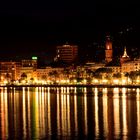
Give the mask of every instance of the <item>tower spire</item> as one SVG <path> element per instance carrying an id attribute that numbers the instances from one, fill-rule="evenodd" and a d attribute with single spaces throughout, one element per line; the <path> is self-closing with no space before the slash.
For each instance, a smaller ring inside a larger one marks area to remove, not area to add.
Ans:
<path id="1" fill-rule="evenodd" d="M 129 59 L 130 61 L 130 57 L 127 55 L 126 46 L 124 48 L 124 52 L 122 57 L 120 59 L 121 64 L 128 61 Z"/>
<path id="2" fill-rule="evenodd" d="M 129 57 L 127 54 L 126 47 L 124 47 L 124 53 L 122 57 L 124 58 Z"/>

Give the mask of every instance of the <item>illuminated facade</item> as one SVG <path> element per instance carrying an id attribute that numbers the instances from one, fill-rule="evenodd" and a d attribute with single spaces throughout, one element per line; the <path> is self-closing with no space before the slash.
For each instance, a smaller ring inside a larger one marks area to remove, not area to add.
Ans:
<path id="1" fill-rule="evenodd" d="M 35 77 L 35 72 L 37 68 L 37 57 L 35 56 L 33 56 L 32 59 L 26 59 L 21 61 L 21 65 L 20 78 L 22 78 L 22 74 L 25 74 L 27 76 L 26 80 L 30 80 Z"/>
<path id="2" fill-rule="evenodd" d="M 38 80 L 49 80 L 54 78 L 55 76 L 55 79 L 59 79 L 63 78 L 63 74 L 64 68 L 57 68 L 47 67 L 43 69 L 36 69 L 35 73 L 34 71 L 35 75 L 35 78 Z"/>
<path id="3" fill-rule="evenodd" d="M 10 81 L 11 80 L 15 80 L 20 78 L 21 63 L 19 62 L 0 62 L 0 71 L 1 81 L 5 79 L 6 80 Z"/>
<path id="4" fill-rule="evenodd" d="M 62 62 L 70 63 L 76 61 L 76 60 L 78 56 L 78 46 L 74 45 L 70 45 L 66 44 L 67 45 L 57 46 L 56 50 L 57 52 L 56 51 L 57 55 L 57 60 L 64 61 Z"/>
<path id="5" fill-rule="evenodd" d="M 22 80 L 22 76 L 24 73 L 27 77 L 26 80 L 31 80 L 31 78 L 34 78 L 34 68 L 32 67 L 22 67 L 20 73 L 20 77 Z"/>
<path id="6" fill-rule="evenodd" d="M 112 43 L 109 36 L 107 36 L 107 38 L 105 46 L 106 47 L 105 54 L 105 59 L 106 63 L 108 63 L 112 61 L 113 53 L 112 47 Z"/>
<path id="7" fill-rule="evenodd" d="M 139 71 L 140 69 L 140 59 L 137 59 L 133 61 L 129 61 L 122 63 L 121 67 L 121 71 L 124 73 L 134 71 Z"/>

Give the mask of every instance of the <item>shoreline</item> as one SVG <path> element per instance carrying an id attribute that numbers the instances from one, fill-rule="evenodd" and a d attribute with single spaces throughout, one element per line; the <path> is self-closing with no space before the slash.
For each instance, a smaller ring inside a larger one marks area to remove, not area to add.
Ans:
<path id="1" fill-rule="evenodd" d="M 73 85 L 75 84 L 71 85 L 67 84 L 59 85 L 54 85 L 56 84 L 52 85 L 0 85 L 0 87 L 15 87 L 13 88 L 20 87 L 87 87 L 91 88 L 89 87 L 93 88 L 91 87 L 96 88 L 96 87 L 99 88 L 116 88 L 114 87 L 119 88 L 140 88 L 140 85 L 100 85 L 102 84 L 98 85 L 94 84 L 84 85 L 86 84 L 78 85 Z"/>

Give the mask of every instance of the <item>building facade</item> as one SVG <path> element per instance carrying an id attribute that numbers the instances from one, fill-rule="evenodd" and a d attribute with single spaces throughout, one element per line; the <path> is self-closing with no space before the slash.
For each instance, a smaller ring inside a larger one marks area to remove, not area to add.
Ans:
<path id="1" fill-rule="evenodd" d="M 28 59 L 23 60 L 21 61 L 22 67 L 33 67 L 35 70 L 37 67 L 37 59 L 30 59 L 32 60 Z"/>
<path id="2" fill-rule="evenodd" d="M 0 75 L 1 81 L 4 80 L 8 80 L 9 81 L 14 80 L 12 81 L 19 79 L 20 78 L 21 64 L 20 62 L 15 62 L 9 61 L 11 62 L 0 62 Z"/>
<path id="3" fill-rule="evenodd" d="M 56 50 L 57 56 L 57 60 L 59 60 L 67 63 L 71 63 L 75 61 L 76 61 L 76 60 L 78 56 L 78 46 L 74 45 L 70 45 L 66 44 L 67 45 L 57 46 Z"/>
<path id="4" fill-rule="evenodd" d="M 121 68 L 122 73 L 124 73 L 128 72 L 128 73 L 132 71 L 139 71 L 140 69 L 140 59 L 135 59 L 137 60 L 129 61 L 122 63 Z"/>

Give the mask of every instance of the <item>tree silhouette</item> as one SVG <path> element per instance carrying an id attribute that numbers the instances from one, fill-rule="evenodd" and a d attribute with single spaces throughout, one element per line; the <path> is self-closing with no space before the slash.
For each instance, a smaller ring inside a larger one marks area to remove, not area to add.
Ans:
<path id="1" fill-rule="evenodd" d="M 27 78 L 27 77 L 26 73 L 22 73 L 21 78 L 22 80 L 26 80 Z"/>

